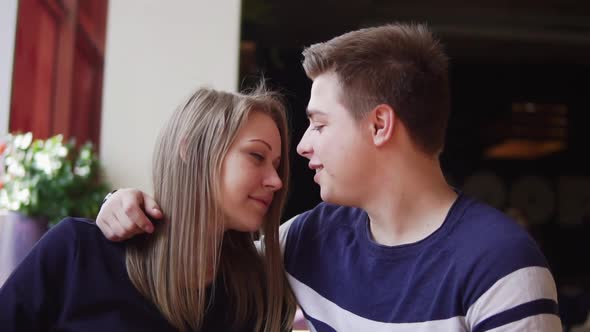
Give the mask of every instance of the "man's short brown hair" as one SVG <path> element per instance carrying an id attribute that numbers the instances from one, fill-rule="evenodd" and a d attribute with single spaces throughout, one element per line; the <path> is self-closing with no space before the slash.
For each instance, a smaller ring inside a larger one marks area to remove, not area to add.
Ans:
<path id="1" fill-rule="evenodd" d="M 343 101 L 356 119 L 360 119 L 377 105 L 384 104 L 390 105 L 394 110 L 396 115 L 407 129 L 414 143 L 426 153 L 438 154 L 442 150 L 450 107 L 448 72 L 448 59 L 441 44 L 433 35 L 429 28 L 422 24 L 390 24 L 382 26 L 362 29 L 344 34 L 325 42 L 312 45 L 303 51 L 303 66 L 308 77 L 313 80 L 321 74 L 330 71 L 335 71 L 343 89 Z"/>

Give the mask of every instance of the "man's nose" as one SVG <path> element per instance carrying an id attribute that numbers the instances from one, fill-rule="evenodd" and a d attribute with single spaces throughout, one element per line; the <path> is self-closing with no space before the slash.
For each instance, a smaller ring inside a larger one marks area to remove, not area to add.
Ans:
<path id="1" fill-rule="evenodd" d="M 296 148 L 298 154 L 309 159 L 313 151 L 309 139 L 309 128 L 308 128 L 303 135 L 300 141 L 297 146 L 297 150 Z"/>

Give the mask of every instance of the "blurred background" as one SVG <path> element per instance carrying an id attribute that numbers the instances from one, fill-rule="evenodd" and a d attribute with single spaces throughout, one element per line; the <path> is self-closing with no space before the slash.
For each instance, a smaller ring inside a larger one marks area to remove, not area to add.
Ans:
<path id="1" fill-rule="evenodd" d="M 586 155 L 590 141 L 590 2 L 570 0 L 473 1 L 297 0 L 203 0 L 147 1 L 131 0 L 0 0 L 0 134 L 31 130 L 37 139 L 57 134 L 95 142 L 106 177 L 113 187 L 136 187 L 151 192 L 150 165 L 152 147 L 159 127 L 179 102 L 201 84 L 232 91 L 253 87 L 263 74 L 270 86 L 286 94 L 295 144 L 308 126 L 304 113 L 311 85 L 300 66 L 302 48 L 354 29 L 395 21 L 428 23 L 445 45 L 451 60 L 452 111 L 442 165 L 450 184 L 508 213 L 524 226 L 539 244 L 548 259 L 558 285 L 562 318 L 566 329 L 586 321 L 590 307 L 590 163 Z M 292 144 L 293 181 L 285 219 L 312 207 L 321 200 L 305 160 L 297 156 Z"/>

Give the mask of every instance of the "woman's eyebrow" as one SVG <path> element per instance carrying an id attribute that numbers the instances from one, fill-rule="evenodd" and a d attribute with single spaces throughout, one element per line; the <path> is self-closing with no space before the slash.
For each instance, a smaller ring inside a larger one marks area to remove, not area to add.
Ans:
<path id="1" fill-rule="evenodd" d="M 270 144 L 265 141 L 261 139 L 251 139 L 248 141 L 253 142 L 258 142 L 262 143 L 267 146 L 270 151 L 272 151 L 272 148 Z"/>

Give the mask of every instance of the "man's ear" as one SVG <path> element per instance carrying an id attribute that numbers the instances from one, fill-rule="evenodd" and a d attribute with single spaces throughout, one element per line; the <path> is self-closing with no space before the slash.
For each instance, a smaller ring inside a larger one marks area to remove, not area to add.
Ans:
<path id="1" fill-rule="evenodd" d="M 371 111 L 369 115 L 369 124 L 371 128 L 373 142 L 377 147 L 382 146 L 388 142 L 393 136 L 396 119 L 395 113 L 392 107 L 386 104 L 380 104 Z"/>

